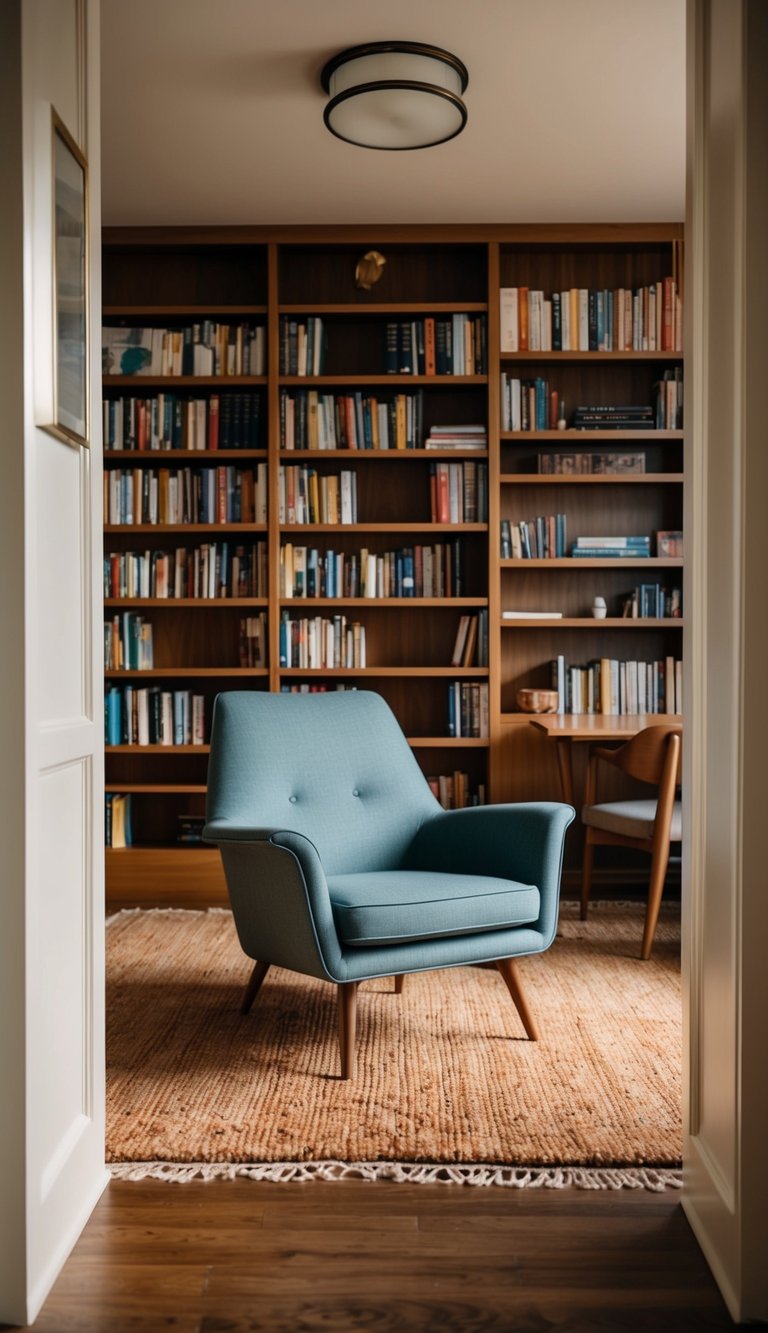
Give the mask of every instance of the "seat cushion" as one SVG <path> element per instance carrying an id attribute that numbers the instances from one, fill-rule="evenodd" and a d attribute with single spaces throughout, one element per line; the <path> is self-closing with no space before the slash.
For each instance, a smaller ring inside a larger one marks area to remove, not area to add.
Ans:
<path id="1" fill-rule="evenodd" d="M 328 879 L 333 916 L 341 944 L 352 946 L 398 944 L 514 927 L 535 922 L 539 916 L 540 897 L 537 887 L 500 878 L 404 870 L 338 875 Z"/>
<path id="2" fill-rule="evenodd" d="M 640 799 L 585 806 L 582 811 L 582 820 L 584 824 L 609 832 L 630 837 L 650 839 L 653 835 L 657 804 L 656 799 Z M 672 816 L 670 838 L 672 842 L 682 841 L 682 826 L 681 803 L 675 802 Z"/>

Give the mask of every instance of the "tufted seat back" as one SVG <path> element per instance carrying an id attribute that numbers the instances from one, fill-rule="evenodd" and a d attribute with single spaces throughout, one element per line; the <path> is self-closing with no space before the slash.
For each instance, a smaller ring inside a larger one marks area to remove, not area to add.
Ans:
<path id="1" fill-rule="evenodd" d="M 395 719 L 382 697 L 369 691 L 298 694 L 233 691 L 220 694 L 215 703 L 206 817 L 236 826 L 296 830 L 316 846 L 328 876 L 398 868 L 419 826 L 441 812 Z"/>

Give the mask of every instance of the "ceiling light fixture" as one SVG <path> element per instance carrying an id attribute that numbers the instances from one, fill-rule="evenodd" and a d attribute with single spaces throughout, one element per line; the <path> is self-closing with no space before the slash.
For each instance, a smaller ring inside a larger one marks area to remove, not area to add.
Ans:
<path id="1" fill-rule="evenodd" d="M 359 45 L 343 51 L 327 62 L 322 71 L 321 82 L 330 99 L 324 111 L 324 122 L 333 135 L 355 145 L 385 150 L 404 150 L 433 146 L 451 139 L 462 131 L 467 121 L 467 112 L 462 97 L 468 83 L 468 70 L 457 57 L 442 49 L 420 43 L 391 41 Z"/>

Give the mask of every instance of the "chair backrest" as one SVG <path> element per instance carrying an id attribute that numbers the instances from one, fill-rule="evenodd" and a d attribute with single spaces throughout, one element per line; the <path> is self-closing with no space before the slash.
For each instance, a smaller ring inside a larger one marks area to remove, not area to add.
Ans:
<path id="1" fill-rule="evenodd" d="M 390 708 L 379 695 L 368 691 L 293 694 L 232 691 L 220 694 L 215 702 L 208 777 L 207 819 L 225 819 L 235 826 L 294 830 L 308 837 L 316 847 L 328 875 L 396 868 L 420 825 L 441 811 Z"/>
<path id="2" fill-rule="evenodd" d="M 664 774 L 670 747 L 670 736 L 679 738 L 674 746 L 676 760 L 675 782 L 679 783 L 680 777 L 682 727 L 678 724 L 661 724 L 647 726 L 612 754 L 610 762 L 632 777 L 648 783 L 659 784 Z"/>

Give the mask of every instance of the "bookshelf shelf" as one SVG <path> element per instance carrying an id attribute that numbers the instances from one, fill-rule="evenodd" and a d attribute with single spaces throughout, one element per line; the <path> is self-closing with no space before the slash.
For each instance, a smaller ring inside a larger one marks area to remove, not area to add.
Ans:
<path id="1" fill-rule="evenodd" d="M 633 617 L 622 613 L 643 585 L 656 585 L 679 606 L 684 561 L 668 557 L 499 559 L 500 526 L 563 511 L 567 553 L 578 534 L 629 535 L 679 531 L 683 515 L 683 429 L 574 429 L 576 406 L 653 407 L 653 423 L 679 420 L 660 410 L 659 384 L 680 377 L 684 358 L 679 351 L 501 351 L 502 290 L 647 290 L 682 272 L 682 227 L 674 224 L 527 226 L 332 228 L 196 228 L 106 229 L 103 250 L 103 314 L 108 326 L 178 330 L 205 322 L 263 328 L 264 362 L 216 352 L 164 364 L 265 368 L 264 375 L 107 375 L 103 382 L 110 443 L 165 442 L 164 449 L 106 449 L 104 475 L 120 471 L 107 513 L 120 516 L 119 487 L 160 481 L 160 469 L 201 471 L 221 467 L 217 485 L 244 467 L 268 487 L 266 523 L 106 524 L 106 592 L 130 588 L 241 589 L 259 596 L 104 598 L 111 646 L 128 625 L 151 626 L 154 654 L 151 670 L 107 670 L 105 682 L 122 709 L 151 707 L 153 741 L 158 731 L 158 698 L 198 699 L 205 744 L 107 746 L 107 797 L 130 798 L 135 847 L 107 849 L 108 901 L 197 905 L 227 901 L 218 851 L 177 844 L 178 819 L 202 814 L 213 704 L 219 689 L 318 691 L 349 687 L 377 690 L 393 708 L 424 772 L 446 800 L 450 778 L 461 769 L 463 789 L 496 802 L 560 797 L 552 751 L 514 708 L 518 688 L 550 686 L 553 660 L 563 655 L 570 668 L 603 657 L 652 660 L 680 656 L 683 617 Z M 281 667 L 282 622 L 336 617 L 366 648 L 366 668 Z M 412 558 L 416 578 L 430 546 L 435 580 L 417 586 L 462 588 L 455 597 L 284 597 L 311 558 L 312 588 L 361 588 L 362 553 L 392 562 L 378 586 L 396 588 Z M 313 469 L 320 493 L 327 479 L 352 471 L 361 522 L 297 524 L 280 522 L 280 501 L 289 486 L 305 484 L 298 469 Z M 554 411 L 502 415 L 502 384 L 543 382 L 566 408 L 567 429 L 507 430 L 505 421 L 555 425 Z M 487 509 L 435 508 L 435 465 L 477 463 L 482 471 L 457 472 L 473 506 L 477 479 L 487 480 Z M 372 293 L 356 288 L 354 274 L 361 251 L 374 242 L 388 258 L 382 281 Z M 448 736 L 459 698 L 479 714 L 488 737 Z M 471 427 L 486 447 L 426 448 L 448 428 Z M 415 443 L 416 448 L 284 448 L 284 442 L 348 441 Z M 467 619 L 481 644 L 467 658 L 483 666 L 450 666 Z M 315 374 L 291 374 L 293 325 L 297 351 L 312 339 Z M 562 611 L 561 618 L 503 620 L 505 608 Z M 146 580 L 146 554 L 169 560 L 166 584 Z M 435 523 L 419 514 L 480 513 L 484 522 Z M 456 366 L 483 374 L 404 373 L 409 366 Z M 595 460 L 574 461 L 585 454 L 617 456 L 606 465 L 627 471 L 594 472 Z M 605 620 L 589 614 L 597 594 L 609 603 Z M 466 359 L 452 360 L 456 339 L 471 338 Z M 539 472 L 539 466 L 592 467 L 591 472 Z M 250 448 L 166 447 L 218 441 Z M 221 562 L 209 579 L 197 578 L 203 560 Z M 572 865 L 580 853 L 578 828 L 566 849 Z M 232 583 L 230 561 L 246 559 Z M 647 411 L 623 420 L 652 420 Z M 329 579 L 329 555 L 339 564 Z M 426 354 L 434 330 L 435 356 Z"/>
<path id="2" fill-rule="evenodd" d="M 500 485 L 602 485 L 680 485 L 683 480 L 683 473 L 605 474 L 576 474 L 505 473 L 499 476 Z"/>
<path id="3" fill-rule="evenodd" d="M 579 569 L 652 568 L 682 568 L 684 559 L 677 557 L 621 557 L 617 558 L 591 557 L 578 558 L 572 557 L 561 558 L 515 559 L 503 559 L 499 561 L 501 569 Z"/>
<path id="4" fill-rule="evenodd" d="M 350 607 L 378 609 L 421 610 L 428 608 L 450 611 L 462 608 L 474 608 L 485 607 L 489 604 L 487 596 L 462 597 L 426 597 L 326 598 L 317 597 L 309 598 L 280 598 L 280 608 L 285 609 L 337 607 L 342 608 Z"/>
<path id="5" fill-rule="evenodd" d="M 245 608 L 268 607 L 268 598 L 179 598 L 169 597 L 167 598 L 105 598 L 104 607 L 112 609 L 120 609 L 143 608 L 174 609 L 178 607 L 211 610 L 224 607 L 228 609 L 234 607 Z"/>
<path id="6" fill-rule="evenodd" d="M 501 619 L 500 624 L 501 630 L 514 629 L 581 629 L 592 630 L 617 629 L 641 631 L 656 628 L 682 630 L 684 623 L 682 617 L 606 617 L 600 620 L 590 617 L 564 617 Z"/>
<path id="7" fill-rule="evenodd" d="M 357 374 L 309 375 L 305 376 L 291 375 L 280 375 L 278 380 L 279 386 L 289 388 L 347 386 L 351 388 L 358 387 L 378 387 L 382 386 L 403 388 L 423 386 L 440 386 L 451 387 L 488 385 L 488 375 L 460 375 L 452 374 L 430 375 L 405 373 L 407 374 Z"/>
<path id="8" fill-rule="evenodd" d="M 404 666 L 371 666 L 352 668 L 319 668 L 279 667 L 279 676 L 288 678 L 327 677 L 411 678 L 488 679 L 488 667 L 424 666 Z"/>
<path id="9" fill-rule="evenodd" d="M 595 351 L 541 351 L 528 350 L 515 352 L 500 352 L 500 360 L 502 364 L 519 362 L 526 363 L 561 363 L 592 362 L 596 363 L 627 362 L 649 362 L 674 365 L 682 363 L 684 353 L 672 351 L 640 351 L 634 350 L 603 352 Z"/>
<path id="10" fill-rule="evenodd" d="M 281 462 L 309 463 L 331 459 L 357 463 L 361 461 L 460 461 L 473 460 L 486 461 L 489 455 L 487 450 L 429 449 L 424 448 L 388 449 L 364 449 L 354 449 L 280 450 L 279 457 Z"/>
<path id="11" fill-rule="evenodd" d="M 105 457 L 108 462 L 117 462 L 138 464 L 147 463 L 175 463 L 188 465 L 192 463 L 205 463 L 227 461 L 242 461 L 267 458 L 267 449 L 232 449 L 210 450 L 184 449 L 164 450 L 105 450 Z"/>

